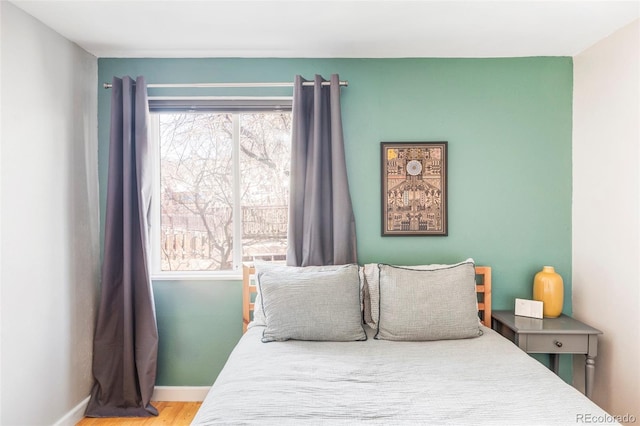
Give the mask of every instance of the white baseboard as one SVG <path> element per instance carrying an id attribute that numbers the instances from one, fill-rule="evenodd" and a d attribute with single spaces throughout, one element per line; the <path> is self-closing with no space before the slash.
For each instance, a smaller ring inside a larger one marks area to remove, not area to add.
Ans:
<path id="1" fill-rule="evenodd" d="M 203 401 L 211 386 L 156 386 L 152 398 L 155 401 L 191 401 L 198 402 Z"/>
<path id="2" fill-rule="evenodd" d="M 152 401 L 173 401 L 198 402 L 203 401 L 211 386 L 155 386 Z M 88 396 L 53 425 L 54 426 L 75 426 L 84 416 L 85 411 L 91 397 Z"/>
<path id="3" fill-rule="evenodd" d="M 87 396 L 87 397 L 54 424 L 54 426 L 75 426 L 84 416 L 85 411 L 91 397 Z"/>

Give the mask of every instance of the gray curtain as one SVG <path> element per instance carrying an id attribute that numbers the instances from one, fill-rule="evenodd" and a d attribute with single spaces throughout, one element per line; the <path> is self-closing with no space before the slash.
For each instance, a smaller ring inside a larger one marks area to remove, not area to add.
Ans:
<path id="1" fill-rule="evenodd" d="M 85 415 L 89 417 L 145 417 L 159 414 L 150 403 L 155 383 L 158 341 L 154 304 L 149 273 L 149 213 L 152 185 L 148 133 L 148 105 L 146 85 L 143 76 L 134 81 L 129 77 L 113 79 L 111 105 L 111 125 L 105 231 L 100 303 L 94 339 L 93 370 L 95 381 Z"/>
<path id="2" fill-rule="evenodd" d="M 304 86 L 301 76 L 295 76 L 292 121 L 292 151 L 291 164 L 287 264 L 293 266 L 301 266 L 357 263 L 355 222 L 349 189 L 345 158 L 341 113 L 339 77 L 334 73 L 329 86 L 322 86 L 323 78 L 316 74 L 313 86 Z"/>

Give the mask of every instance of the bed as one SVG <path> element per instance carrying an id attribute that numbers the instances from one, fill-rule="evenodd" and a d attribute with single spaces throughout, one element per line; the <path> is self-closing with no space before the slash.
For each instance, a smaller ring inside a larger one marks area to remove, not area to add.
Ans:
<path id="1" fill-rule="evenodd" d="M 384 303 L 390 285 L 383 266 L 370 265 L 369 274 L 378 273 L 377 289 L 372 286 L 364 267 L 358 267 L 358 300 L 361 305 L 360 322 L 364 336 L 347 334 L 356 329 L 340 330 L 344 317 L 334 326 L 327 340 L 324 334 L 296 335 L 300 330 L 287 328 L 294 324 L 305 323 L 306 312 L 318 310 L 312 328 L 316 327 L 324 312 L 326 321 L 335 321 L 336 313 L 332 307 L 352 298 L 351 290 L 334 298 L 329 306 L 315 300 L 290 314 L 284 331 L 269 329 L 279 322 L 273 303 L 283 303 L 299 307 L 301 300 L 293 293 L 271 293 L 285 278 L 277 273 L 271 285 L 267 273 L 261 275 L 259 298 L 252 302 L 256 269 L 248 264 L 243 270 L 243 316 L 245 332 L 204 401 L 191 425 L 300 424 L 343 425 L 360 424 L 402 425 L 406 424 L 443 425 L 497 425 L 578 424 L 583 423 L 616 424 L 614 419 L 581 393 L 490 328 L 491 314 L 491 269 L 463 262 L 466 276 L 473 275 L 476 322 L 471 330 L 441 319 L 438 327 L 463 336 L 421 335 L 424 323 L 418 331 L 401 323 L 400 333 L 390 325 L 394 321 L 412 321 L 417 312 L 409 310 L 410 317 L 404 317 L 406 305 L 421 299 L 412 286 L 411 299 L 403 299 L 403 293 L 391 293 L 402 303 L 403 309 L 395 311 Z M 406 274 L 394 281 L 399 287 L 402 279 L 437 275 L 438 281 L 453 268 L 436 272 L 391 266 L 389 274 Z M 318 287 L 332 286 L 332 282 L 323 271 L 305 285 L 300 285 L 300 296 Z M 447 295 L 432 293 L 428 297 L 445 297 L 455 299 L 450 306 L 440 300 L 437 305 L 448 312 L 455 311 L 465 298 L 452 289 Z M 286 284 L 288 290 L 293 284 L 305 281 L 307 273 L 296 274 Z M 458 283 L 447 279 L 445 284 L 455 288 Z M 371 324 L 371 308 L 378 324 Z M 256 318 L 261 310 L 267 318 Z"/>

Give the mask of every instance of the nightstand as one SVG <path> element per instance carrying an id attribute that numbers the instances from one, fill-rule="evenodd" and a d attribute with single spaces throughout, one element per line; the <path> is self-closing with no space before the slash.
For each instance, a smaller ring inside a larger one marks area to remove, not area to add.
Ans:
<path id="1" fill-rule="evenodd" d="M 496 331 L 516 344 L 524 351 L 528 353 L 545 353 L 550 355 L 552 368 L 554 372 L 558 375 L 559 354 L 585 354 L 585 395 L 591 399 L 595 370 L 595 358 L 597 354 L 597 338 L 602 332 L 564 314 L 557 318 L 550 318 L 538 319 L 513 315 L 513 311 L 493 311 L 492 316 L 492 328 Z"/>

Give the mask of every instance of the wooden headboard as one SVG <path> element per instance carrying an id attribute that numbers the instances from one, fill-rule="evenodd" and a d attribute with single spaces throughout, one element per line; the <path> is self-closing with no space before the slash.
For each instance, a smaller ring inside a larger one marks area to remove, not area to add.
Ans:
<path id="1" fill-rule="evenodd" d="M 492 280 L 491 273 L 491 267 L 487 266 L 476 266 L 476 291 L 478 298 L 478 309 L 480 318 L 482 322 L 486 327 L 491 328 L 491 314 L 492 308 L 491 301 L 492 293 L 491 295 L 492 288 L 491 284 Z"/>
<path id="2" fill-rule="evenodd" d="M 486 327 L 491 327 L 491 267 L 487 266 L 476 266 L 476 292 L 478 296 L 478 305 L 479 315 L 482 322 Z M 243 286 L 242 290 L 243 306 L 243 333 L 246 332 L 248 324 L 251 320 L 251 314 L 254 309 L 254 304 L 252 301 L 252 294 L 257 293 L 257 287 L 254 282 L 255 272 L 255 268 L 252 264 L 248 263 L 243 265 Z"/>

